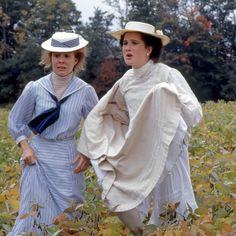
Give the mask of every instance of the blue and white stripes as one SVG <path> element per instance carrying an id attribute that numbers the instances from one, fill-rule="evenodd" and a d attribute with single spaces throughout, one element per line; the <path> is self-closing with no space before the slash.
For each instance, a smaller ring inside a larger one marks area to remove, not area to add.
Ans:
<path id="1" fill-rule="evenodd" d="M 83 174 L 75 174 L 73 171 L 75 167 L 72 162 L 77 154 L 77 146 L 75 136 L 80 124 L 81 118 L 86 118 L 88 114 L 98 100 L 95 90 L 89 85 L 77 77 L 74 77 L 65 92 L 63 96 L 71 95 L 63 106 L 62 104 L 59 118 L 55 123 L 48 127 L 39 135 L 33 137 L 30 144 L 36 155 L 37 159 L 36 165 L 30 166 L 25 166 L 22 171 L 20 194 L 20 206 L 19 215 L 13 228 L 9 236 L 13 236 L 20 235 L 21 232 L 35 232 L 39 235 L 46 235 L 40 227 L 34 226 L 34 220 L 42 225 L 50 225 L 53 218 L 69 206 L 72 201 L 83 202 L 83 195 L 85 187 Z M 27 124 L 32 117 L 51 107 L 55 106 L 48 92 L 54 93 L 50 79 L 50 76 L 46 76 L 37 81 L 29 83 L 13 107 L 9 115 L 9 130 L 16 141 L 30 136 L 30 131 Z M 29 217 L 20 220 L 20 216 L 25 213 L 29 213 L 32 204 L 38 204 L 43 207 L 39 209 L 40 213 L 40 217 L 33 219 L 35 217 Z"/>

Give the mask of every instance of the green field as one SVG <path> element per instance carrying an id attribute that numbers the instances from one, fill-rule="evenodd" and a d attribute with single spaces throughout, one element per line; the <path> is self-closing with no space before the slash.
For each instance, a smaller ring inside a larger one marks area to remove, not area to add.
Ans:
<path id="1" fill-rule="evenodd" d="M 210 102 L 203 104 L 204 114 L 204 118 L 200 125 L 192 130 L 192 134 L 189 147 L 192 179 L 197 200 L 199 207 L 196 212 L 192 212 L 186 221 L 164 227 L 158 228 L 154 226 L 146 226 L 145 230 L 147 235 L 184 236 L 222 236 L 232 236 L 236 235 L 236 134 L 236 102 L 228 102 L 220 101 L 216 103 Z M 66 221 L 62 214 L 56 225 L 49 229 L 45 229 L 45 235 L 102 235 L 104 236 L 129 235 L 129 232 L 116 217 L 107 210 L 100 199 L 100 190 L 97 184 L 93 170 L 91 168 L 86 171 L 86 182 L 87 186 L 86 195 L 86 202 L 82 205 L 76 205 L 66 210 L 72 214 L 78 211 L 83 211 L 83 217 L 74 221 Z M 20 151 L 11 138 L 6 128 L 8 108 L 0 108 L 0 213 L 0 236 L 6 234 L 13 225 L 19 205 L 19 195 L 18 190 L 19 186 L 20 168 L 18 162 Z M 34 217 L 39 209 L 32 208 L 32 211 L 24 217 Z M 24 234 L 27 235 L 35 235 L 33 234 Z"/>

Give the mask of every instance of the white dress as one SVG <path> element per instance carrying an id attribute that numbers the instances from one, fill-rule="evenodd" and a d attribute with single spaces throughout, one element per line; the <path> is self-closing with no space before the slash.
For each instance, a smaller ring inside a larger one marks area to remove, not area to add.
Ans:
<path id="1" fill-rule="evenodd" d="M 164 211 L 167 203 L 174 203 L 181 202 L 176 212 L 178 216 L 182 217 L 186 216 L 187 204 L 194 210 L 197 206 L 195 199 L 190 176 L 190 170 L 188 156 L 188 145 L 189 133 L 187 125 L 182 116 L 175 136 L 170 146 L 167 159 L 164 170 L 161 177 L 150 195 L 137 207 L 143 217 L 147 216 L 150 205 L 151 197 L 152 195 L 154 204 L 153 209 L 149 223 L 152 224 L 160 224 L 161 222 L 159 215 Z M 120 85 L 121 91 L 124 96 L 128 109 L 130 121 L 134 117 L 138 109 L 144 98 L 149 91 L 156 83 L 156 76 L 152 74 L 152 67 L 155 66 L 151 60 L 145 65 L 138 69 L 133 69 L 134 77 L 128 81 L 127 80 Z M 192 99 L 198 101 L 182 75 L 176 69 L 171 69 L 168 79 L 168 83 L 174 84 L 180 94 L 185 100 Z M 201 120 L 202 114 L 200 109 L 199 112 L 195 114 L 195 125 Z"/>
<path id="2" fill-rule="evenodd" d="M 197 207 L 195 199 L 190 176 L 190 170 L 188 156 L 188 150 L 189 128 L 196 125 L 202 119 L 202 109 L 197 99 L 181 73 L 175 69 L 171 68 L 167 80 L 168 83 L 175 87 L 178 93 L 178 98 L 188 111 L 188 106 L 191 106 L 191 116 L 190 114 L 191 119 L 188 120 L 183 111 L 180 120 L 176 133 L 169 147 L 168 154 L 164 169 L 156 185 L 151 192 L 136 209 L 139 212 L 142 219 L 147 216 L 150 205 L 150 201 L 153 195 L 154 206 L 149 223 L 152 224 L 160 224 L 161 222 L 159 215 L 163 212 L 167 203 L 175 203 L 179 202 L 180 204 L 176 211 L 178 217 L 185 217 L 188 204 L 193 210 Z M 149 92 L 158 82 L 158 68 L 160 67 L 160 63 L 155 64 L 151 61 L 150 61 L 139 69 L 132 69 L 131 72 L 132 76 L 129 76 L 119 82 L 119 89 L 125 100 L 129 115 L 129 120 L 132 121 L 140 107 L 145 97 Z M 99 167 L 97 160 L 92 160 L 92 163 L 98 176 L 99 182 L 102 183 L 103 179 L 106 174 Z"/>

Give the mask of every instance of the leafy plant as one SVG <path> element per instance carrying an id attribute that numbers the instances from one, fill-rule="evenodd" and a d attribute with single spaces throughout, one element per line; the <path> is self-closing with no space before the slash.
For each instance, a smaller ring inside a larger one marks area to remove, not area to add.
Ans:
<path id="1" fill-rule="evenodd" d="M 192 135 L 189 148 L 192 181 L 199 208 L 194 213 L 190 207 L 188 217 L 183 221 L 176 221 L 175 216 L 175 210 L 179 203 L 171 203 L 166 206 L 166 211 L 161 214 L 163 218 L 169 224 L 164 224 L 159 227 L 155 225 L 147 225 L 147 219 L 145 222 L 144 233 L 149 236 L 166 236 L 170 235 L 181 236 L 231 236 L 236 235 L 236 164 L 236 102 L 228 102 L 220 101 L 216 103 L 210 101 L 203 104 L 204 118 L 200 125 L 192 130 Z M 82 204 L 74 203 L 60 215 L 56 219 L 53 226 L 44 229 L 47 235 L 60 236 L 77 235 L 81 236 L 85 235 L 96 236 L 127 236 L 132 234 L 129 231 L 121 222 L 116 215 L 108 211 L 101 199 L 101 190 L 97 182 L 96 175 L 91 167 L 86 172 L 86 185 L 85 202 Z M 0 108 L 0 126 L 1 130 L 0 137 L 0 236 L 9 232 L 14 223 L 19 205 L 19 196 L 18 191 L 19 185 L 20 169 L 18 161 L 20 154 L 20 150 L 16 147 L 7 130 L 7 117 L 9 108 Z M 31 214 L 22 216 L 25 217 L 38 216 L 36 204 L 32 209 Z"/>

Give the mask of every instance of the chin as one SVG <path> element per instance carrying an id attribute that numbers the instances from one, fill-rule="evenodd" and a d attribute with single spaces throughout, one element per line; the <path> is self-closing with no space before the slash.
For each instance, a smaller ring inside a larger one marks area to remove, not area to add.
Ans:
<path id="1" fill-rule="evenodd" d="M 133 66 L 133 63 L 129 61 L 125 61 L 125 63 L 129 66 Z"/>
<path id="2" fill-rule="evenodd" d="M 62 72 L 57 72 L 56 74 L 59 76 L 63 77 L 66 76 L 66 73 Z"/>

